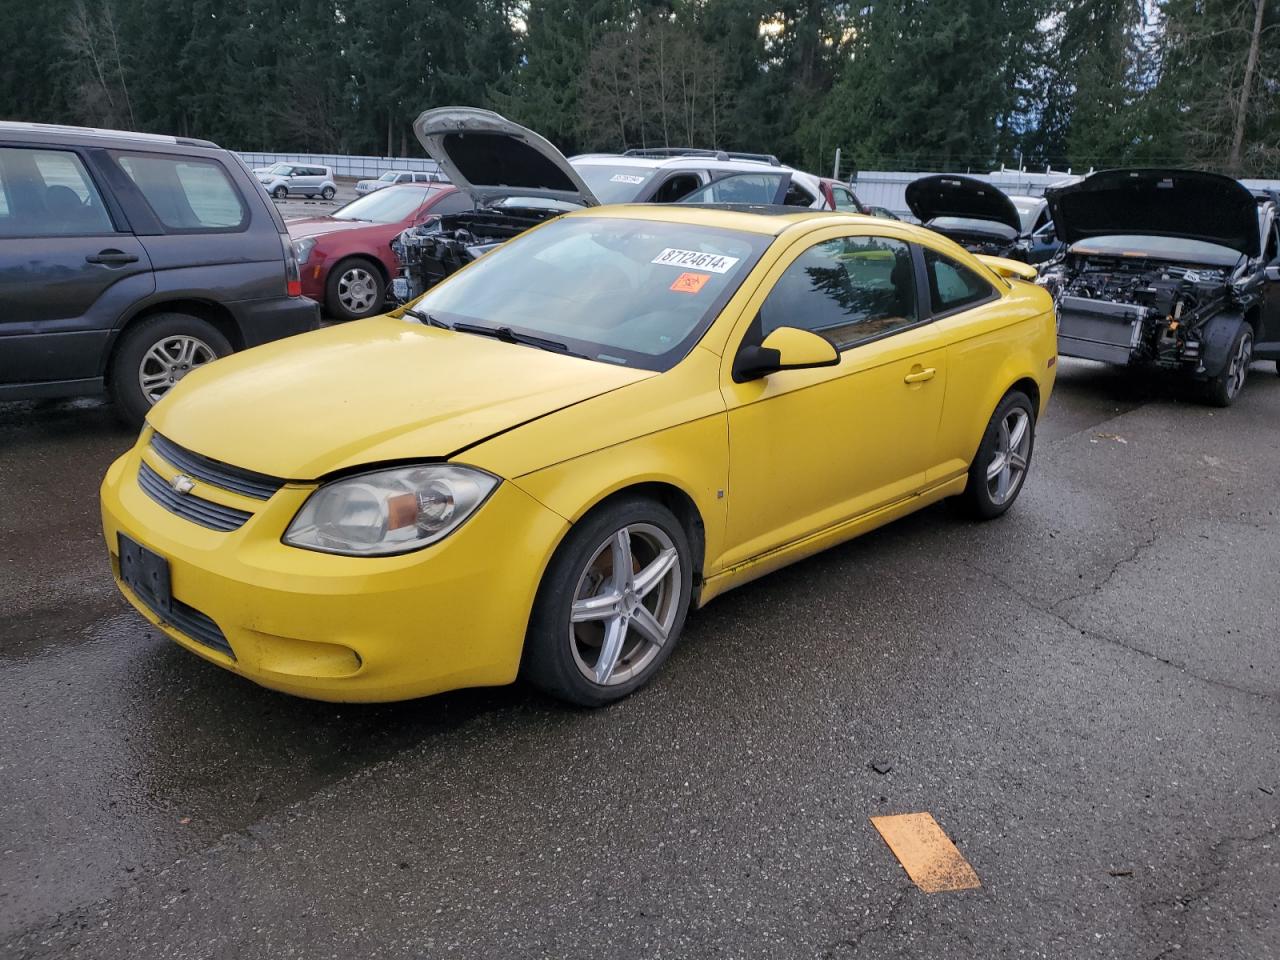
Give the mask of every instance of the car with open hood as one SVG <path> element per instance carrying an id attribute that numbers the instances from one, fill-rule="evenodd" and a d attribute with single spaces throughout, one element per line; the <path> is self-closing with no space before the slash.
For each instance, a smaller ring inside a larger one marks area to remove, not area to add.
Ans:
<path id="1" fill-rule="evenodd" d="M 1213 173 L 1171 169 L 1125 169 L 1097 172 L 1072 185 L 1048 189 L 1047 195 L 1057 235 L 1067 248 L 1063 257 L 1042 273 L 1042 281 L 1055 293 L 1060 324 L 1059 353 L 1114 364 L 1152 365 L 1172 370 L 1201 383 L 1206 400 L 1225 407 L 1238 398 L 1254 359 L 1280 360 L 1280 240 L 1275 227 L 1274 203 L 1260 203 L 1239 181 Z"/>
<path id="2" fill-rule="evenodd" d="M 453 274 L 407 308 L 219 361 L 186 377 L 152 412 L 135 446 L 109 468 L 100 493 L 106 544 L 122 594 L 151 622 L 192 653 L 270 688 L 331 700 L 399 700 L 457 687 L 508 683 L 519 676 L 568 701 L 596 706 L 624 696 L 652 678 L 678 641 L 687 612 L 740 584 L 942 499 L 957 496 L 980 518 L 997 517 L 1012 506 L 1029 475 L 1036 423 L 1051 395 L 1056 362 L 1052 300 L 1025 264 L 981 258 L 918 226 L 855 215 L 787 211 L 765 214 L 681 205 L 628 205 L 584 208 L 544 223 Z"/>
<path id="3" fill-rule="evenodd" d="M 383 312 L 389 283 L 399 272 L 399 263 L 390 245 L 404 230 L 443 215 L 471 210 L 469 197 L 445 183 L 412 182 L 392 186 L 360 197 L 331 213 L 285 220 L 299 265 L 303 294 L 322 304 L 328 316 L 341 320 L 362 319 Z"/>
<path id="4" fill-rule="evenodd" d="M 797 208 L 835 209 L 858 204 L 847 184 L 832 183 L 783 165 L 772 155 L 677 147 L 632 149 L 619 154 L 586 154 L 567 159 L 544 137 L 494 112 L 470 107 L 444 107 L 424 112 L 415 123 L 415 133 L 424 148 L 457 187 L 473 197 L 474 211 L 406 231 L 394 245 L 402 266 L 401 277 L 392 287 L 397 301 L 407 301 L 462 266 L 531 227 L 570 210 L 603 204 L 685 202 L 709 189 L 714 197 L 723 192 L 753 203 L 776 202 Z"/>
<path id="5" fill-rule="evenodd" d="M 938 174 L 919 178 L 906 186 L 905 198 L 911 212 L 923 225 L 953 239 L 972 252 L 1011 258 L 1030 263 L 1040 263 L 1050 259 L 1060 251 L 1060 244 L 1054 236 L 1046 201 L 1040 197 L 1008 195 L 995 185 L 973 177 L 951 174 Z"/>

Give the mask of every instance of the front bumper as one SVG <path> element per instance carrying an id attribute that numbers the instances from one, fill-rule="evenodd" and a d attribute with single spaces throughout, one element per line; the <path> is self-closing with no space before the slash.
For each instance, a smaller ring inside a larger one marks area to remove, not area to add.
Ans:
<path id="1" fill-rule="evenodd" d="M 198 481 L 190 494 L 251 515 L 244 525 L 228 532 L 208 529 L 172 512 L 144 492 L 137 479 L 143 461 L 167 483 L 179 472 L 150 447 L 148 428 L 135 447 L 110 466 L 101 489 L 103 530 L 117 584 L 126 598 L 169 637 L 195 654 L 264 686 L 300 696 L 332 701 L 378 701 L 407 699 L 461 687 L 503 684 L 515 679 L 532 602 L 547 561 L 568 523 L 507 481 L 501 484 L 478 512 L 448 538 L 419 552 L 384 558 L 341 557 L 285 546 L 279 538 L 315 485 L 288 483 L 264 502 Z M 163 617 L 120 581 L 117 533 L 122 533 L 167 559 L 176 613 Z M 216 642 L 220 633 L 230 653 Z"/>

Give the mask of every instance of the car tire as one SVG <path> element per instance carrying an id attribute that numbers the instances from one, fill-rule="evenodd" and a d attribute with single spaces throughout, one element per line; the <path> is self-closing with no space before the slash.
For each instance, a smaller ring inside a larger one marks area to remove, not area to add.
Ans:
<path id="1" fill-rule="evenodd" d="M 335 188 L 330 187 L 326 187 L 321 191 L 321 196 L 324 200 L 329 201 L 333 200 L 336 194 Z"/>
<path id="2" fill-rule="evenodd" d="M 385 302 L 386 285 L 379 268 L 370 261 L 362 258 L 350 258 L 339 263 L 330 270 L 326 283 L 325 305 L 329 315 L 342 320 L 356 320 L 375 315 L 381 311 Z"/>
<path id="3" fill-rule="evenodd" d="M 1248 375 L 1249 366 L 1252 361 L 1253 331 L 1248 323 L 1241 323 L 1228 351 L 1228 361 L 1222 372 L 1217 376 L 1207 381 L 1204 386 L 1205 399 L 1210 404 L 1217 407 L 1227 407 L 1233 404 L 1242 391 Z"/>
<path id="4" fill-rule="evenodd" d="M 1030 468 L 1034 446 L 1035 408 L 1027 394 L 1019 390 L 1012 390 L 1004 396 L 991 417 L 969 471 L 966 487 L 959 500 L 968 514 L 978 519 L 987 520 L 1000 516 L 1010 508 L 1020 493 Z"/>
<path id="5" fill-rule="evenodd" d="M 623 698 L 650 681 L 670 655 L 684 626 L 692 590 L 692 564 L 688 537 L 681 523 L 664 505 L 643 497 L 625 497 L 606 503 L 574 525 L 556 552 L 543 577 L 530 618 L 521 669 L 522 677 L 541 691 L 561 700 L 584 707 L 600 707 Z"/>
<path id="6" fill-rule="evenodd" d="M 272 192 L 273 197 L 278 200 L 282 200 L 286 199 L 288 195 L 288 191 L 287 187 L 280 185 L 275 188 Z"/>
<path id="7" fill-rule="evenodd" d="M 162 313 L 148 317 L 125 331 L 112 355 L 108 372 L 109 392 L 118 417 L 130 426 L 140 427 L 151 407 L 190 371 L 233 352 L 232 344 L 211 324 L 195 316 L 179 313 Z"/>

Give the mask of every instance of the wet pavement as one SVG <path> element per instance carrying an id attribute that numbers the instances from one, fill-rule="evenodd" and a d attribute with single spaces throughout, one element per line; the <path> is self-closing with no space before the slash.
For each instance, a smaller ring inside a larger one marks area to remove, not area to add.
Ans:
<path id="1" fill-rule="evenodd" d="M 690 620 L 686 636 L 654 685 L 609 710 L 566 710 L 516 686 L 375 707 L 311 703 L 258 689 L 164 640 L 114 594 L 97 525 L 96 487 L 108 462 L 132 441 L 97 401 L 0 405 L 0 957 L 395 957 L 1251 958 L 1280 956 L 1280 386 L 1273 363 L 1256 365 L 1242 401 L 1225 412 L 1182 401 L 1167 381 L 1064 360 L 1056 396 L 1039 430 L 1030 483 L 1010 515 L 987 525 L 968 524 L 942 505 L 721 597 Z M 870 815 L 930 811 L 977 872 L 980 889 L 930 895 L 917 891 L 869 822 Z"/>

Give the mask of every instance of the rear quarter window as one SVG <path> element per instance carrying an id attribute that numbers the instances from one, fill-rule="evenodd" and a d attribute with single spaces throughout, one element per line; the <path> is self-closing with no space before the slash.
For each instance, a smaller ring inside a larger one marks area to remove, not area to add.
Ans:
<path id="1" fill-rule="evenodd" d="M 933 310 L 934 314 L 944 314 L 984 302 L 996 296 L 996 291 L 988 282 L 969 268 L 930 248 L 924 247 L 924 256 Z"/>
<path id="2" fill-rule="evenodd" d="M 138 188 L 162 225 L 170 232 L 235 232 L 247 226 L 248 214 L 238 191 L 220 164 L 214 161 L 195 158 L 140 154 L 115 154 L 119 165 Z"/>

